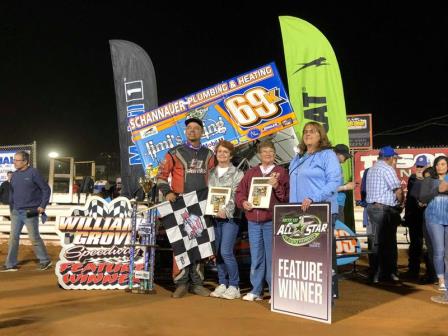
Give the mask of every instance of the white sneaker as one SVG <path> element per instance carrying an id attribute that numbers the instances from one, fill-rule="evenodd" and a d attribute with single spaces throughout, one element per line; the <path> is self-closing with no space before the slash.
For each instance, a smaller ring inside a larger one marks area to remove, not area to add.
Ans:
<path id="1" fill-rule="evenodd" d="M 447 287 L 446 287 L 445 283 L 439 283 L 438 290 L 443 291 L 447 291 Z"/>
<path id="2" fill-rule="evenodd" d="M 223 295 L 226 291 L 227 289 L 225 285 L 223 284 L 219 284 L 221 285 L 217 286 L 213 292 L 211 292 L 210 296 L 213 297 L 219 298 L 223 297 Z"/>
<path id="3" fill-rule="evenodd" d="M 235 299 L 239 299 L 241 296 L 239 289 L 239 288 L 233 286 L 229 286 L 225 292 L 221 297 L 230 300 Z"/>
<path id="4" fill-rule="evenodd" d="M 249 293 L 245 295 L 242 298 L 243 300 L 248 301 L 261 301 L 262 299 L 261 297 L 252 293 Z"/>

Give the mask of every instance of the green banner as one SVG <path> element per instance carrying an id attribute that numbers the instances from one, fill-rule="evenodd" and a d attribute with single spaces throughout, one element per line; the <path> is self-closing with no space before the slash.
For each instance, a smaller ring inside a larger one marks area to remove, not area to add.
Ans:
<path id="1" fill-rule="evenodd" d="M 290 100 L 296 115 L 299 124 L 294 127 L 297 136 L 300 140 L 304 124 L 310 121 L 316 121 L 322 124 L 326 130 L 329 138 L 333 145 L 342 144 L 349 145 L 349 141 L 343 87 L 337 59 L 330 44 L 324 35 L 315 27 L 309 23 L 298 18 L 287 16 L 279 17 L 283 41 Z M 343 165 L 345 181 L 352 179 L 351 168 L 348 162 Z M 346 206 L 352 207 L 348 203 Z"/>

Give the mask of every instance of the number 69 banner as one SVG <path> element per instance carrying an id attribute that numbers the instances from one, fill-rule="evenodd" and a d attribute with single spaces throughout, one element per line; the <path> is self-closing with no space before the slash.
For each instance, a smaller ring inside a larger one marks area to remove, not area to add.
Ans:
<path id="1" fill-rule="evenodd" d="M 129 125 L 133 139 L 143 160 L 144 168 L 156 168 L 169 149 L 185 141 L 185 131 L 184 120 L 187 115 L 202 119 L 204 124 L 204 131 L 201 143 L 213 149 L 219 140 L 224 139 L 230 141 L 237 146 L 295 125 L 297 121 L 274 62 L 259 68 L 222 82 L 134 117 L 128 119 Z"/>

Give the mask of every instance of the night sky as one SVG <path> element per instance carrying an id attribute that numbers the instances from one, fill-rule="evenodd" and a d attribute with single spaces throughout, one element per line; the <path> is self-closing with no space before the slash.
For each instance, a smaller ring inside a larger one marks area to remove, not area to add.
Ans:
<path id="1" fill-rule="evenodd" d="M 208 9 L 211 3 L 179 7 L 171 3 L 164 8 L 152 9 L 149 1 L 142 2 L 124 1 L 117 6 L 106 3 L 92 5 L 87 2 L 64 2 L 63 6 L 56 7 L 37 3 L 23 5 L 12 1 L 0 4 L 0 27 L 1 41 L 0 64 L 1 83 L 0 98 L 1 123 L 0 144 L 8 145 L 38 141 L 38 160 L 46 160 L 50 149 L 79 160 L 92 160 L 101 152 L 119 152 L 115 95 L 109 44 L 110 39 L 128 40 L 141 46 L 151 58 L 156 72 L 159 105 L 176 99 L 275 60 L 284 84 L 287 88 L 283 51 L 278 15 L 289 15 L 304 19 L 318 28 L 331 43 L 339 62 L 345 94 L 347 114 L 373 113 L 374 134 L 413 123 L 421 125 L 430 118 L 447 115 L 435 125 L 404 135 L 374 137 L 374 145 L 415 146 L 448 144 L 447 73 L 447 20 L 444 12 L 438 8 L 392 8 L 387 5 L 368 2 L 345 8 L 317 3 L 311 6 L 298 1 L 286 2 L 277 1 L 269 6 L 257 4 L 245 5 L 240 2 L 213 2 L 217 9 Z"/>

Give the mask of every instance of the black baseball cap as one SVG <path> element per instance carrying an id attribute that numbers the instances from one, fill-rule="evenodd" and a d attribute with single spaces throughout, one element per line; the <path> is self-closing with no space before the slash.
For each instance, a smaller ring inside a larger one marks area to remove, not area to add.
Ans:
<path id="1" fill-rule="evenodd" d="M 204 129 L 204 126 L 202 120 L 201 120 L 197 118 L 191 117 L 192 118 L 185 119 L 185 125 L 186 127 L 189 123 L 194 122 L 200 125 L 202 129 L 203 127 Z"/>
<path id="2" fill-rule="evenodd" d="M 346 159 L 348 159 L 352 157 L 352 156 L 349 151 L 349 147 L 347 145 L 343 144 L 339 144 L 335 145 L 333 149 L 334 149 L 335 153 L 343 155 Z"/>

